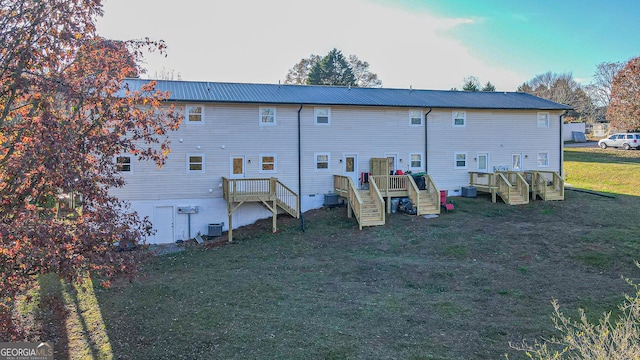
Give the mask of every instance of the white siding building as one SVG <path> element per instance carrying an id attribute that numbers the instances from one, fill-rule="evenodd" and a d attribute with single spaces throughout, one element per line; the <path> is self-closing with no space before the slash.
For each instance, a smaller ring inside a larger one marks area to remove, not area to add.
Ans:
<path id="1" fill-rule="evenodd" d="M 130 165 L 121 172 L 127 183 L 123 188 L 113 189 L 113 194 L 129 202 L 141 216 L 148 216 L 157 231 L 155 237 L 146 240 L 151 243 L 167 243 L 195 236 L 198 232 L 206 234 L 208 223 L 223 223 L 226 231 L 227 205 L 222 196 L 222 177 L 266 178 L 274 177 L 300 195 L 302 212 L 322 206 L 325 194 L 333 190 L 333 174 L 348 175 L 358 181 L 363 172 L 368 172 L 370 158 L 388 157 L 394 169 L 431 174 L 439 188 L 459 196 L 461 187 L 469 184 L 469 171 L 493 171 L 497 169 L 562 171 L 562 153 L 561 114 L 570 107 L 522 93 L 476 93 L 449 91 L 350 88 L 338 87 L 218 83 L 175 81 L 158 81 L 157 89 L 172 92 L 169 101 L 184 111 L 185 118 L 179 130 L 171 133 L 171 151 L 164 166 L 159 170 L 153 162 L 138 162 L 125 153 L 118 161 Z M 271 212 L 256 203 L 244 204 L 233 216 L 233 227 L 246 225 L 271 216 Z M 149 80 L 133 79 L 126 81 L 133 90 Z M 197 207 L 197 213 L 188 214 L 178 213 L 178 207 Z"/>

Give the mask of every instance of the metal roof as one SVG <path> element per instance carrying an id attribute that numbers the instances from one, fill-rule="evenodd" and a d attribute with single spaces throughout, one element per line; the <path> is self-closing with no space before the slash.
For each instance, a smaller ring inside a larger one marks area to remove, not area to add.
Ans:
<path id="1" fill-rule="evenodd" d="M 208 82 L 157 80 L 156 90 L 171 92 L 169 101 L 188 102 L 246 103 L 261 104 L 329 105 L 370 106 L 440 108 L 538 110 L 571 110 L 570 106 L 557 103 L 525 93 L 511 92 L 476 92 L 429 90 L 324 86 Z M 144 79 L 126 79 L 125 82 L 130 90 L 140 90 L 143 85 L 152 81 Z M 120 95 L 125 96 L 123 91 Z"/>

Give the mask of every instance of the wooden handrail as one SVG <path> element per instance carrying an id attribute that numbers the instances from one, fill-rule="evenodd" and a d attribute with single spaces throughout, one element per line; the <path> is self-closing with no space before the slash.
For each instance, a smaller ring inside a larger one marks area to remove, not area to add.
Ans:
<path id="1" fill-rule="evenodd" d="M 370 187 L 370 194 L 376 204 L 377 210 L 378 208 L 380 215 L 381 213 L 381 219 L 383 223 L 386 221 L 385 217 L 386 217 L 384 209 L 384 200 L 381 193 L 378 188 L 374 181 L 373 183 Z"/>
<path id="2" fill-rule="evenodd" d="M 420 209 L 420 197 L 419 195 L 420 191 L 415 181 L 411 175 L 407 175 L 408 179 L 408 184 L 407 188 L 408 196 L 410 200 L 414 205 L 415 209 Z"/>

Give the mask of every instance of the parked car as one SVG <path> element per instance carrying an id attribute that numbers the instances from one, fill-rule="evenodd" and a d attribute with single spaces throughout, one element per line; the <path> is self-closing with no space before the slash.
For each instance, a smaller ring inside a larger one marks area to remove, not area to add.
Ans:
<path id="1" fill-rule="evenodd" d="M 608 147 L 620 147 L 626 150 L 632 149 L 640 149 L 640 133 L 618 133 L 610 136 L 606 138 L 599 140 L 598 144 L 602 149 L 606 149 Z"/>

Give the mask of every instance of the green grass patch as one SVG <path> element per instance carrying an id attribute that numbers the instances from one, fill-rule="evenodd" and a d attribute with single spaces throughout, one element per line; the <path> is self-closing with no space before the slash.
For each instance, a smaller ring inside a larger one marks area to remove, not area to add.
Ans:
<path id="1" fill-rule="evenodd" d="M 623 293 L 634 291 L 620 277 L 640 278 L 640 271 L 632 263 L 640 258 L 639 222 L 628 220 L 640 211 L 640 177 L 628 171 L 638 172 L 638 153 L 613 150 L 567 149 L 567 166 L 571 186 L 615 194 L 615 200 L 567 190 L 565 201 L 552 202 L 536 201 L 523 207 L 491 202 L 489 197 L 456 198 L 456 210 L 432 219 L 389 213 L 386 225 L 359 230 L 355 219 L 346 217 L 345 209 L 317 210 L 306 213 L 306 232 L 300 231 L 300 221 L 283 216 L 278 219 L 279 233 L 271 234 L 271 219 L 234 231 L 235 244 L 208 248 L 194 246 L 183 252 L 156 257 L 144 264 L 138 279 L 116 281 L 108 291 L 86 283 L 81 287 L 65 285 L 54 278 L 42 278 L 41 291 L 32 294 L 32 302 L 22 304 L 22 312 L 33 313 L 39 339 L 54 340 L 59 358 L 177 358 L 382 359 L 496 359 L 511 351 L 509 343 L 548 337 L 553 330 L 550 299 L 557 299 L 567 313 L 582 306 L 595 320 L 604 311 L 614 311 Z M 601 172 L 607 173 L 610 188 L 602 189 Z M 633 178 L 629 185 L 613 179 L 620 177 Z"/>

